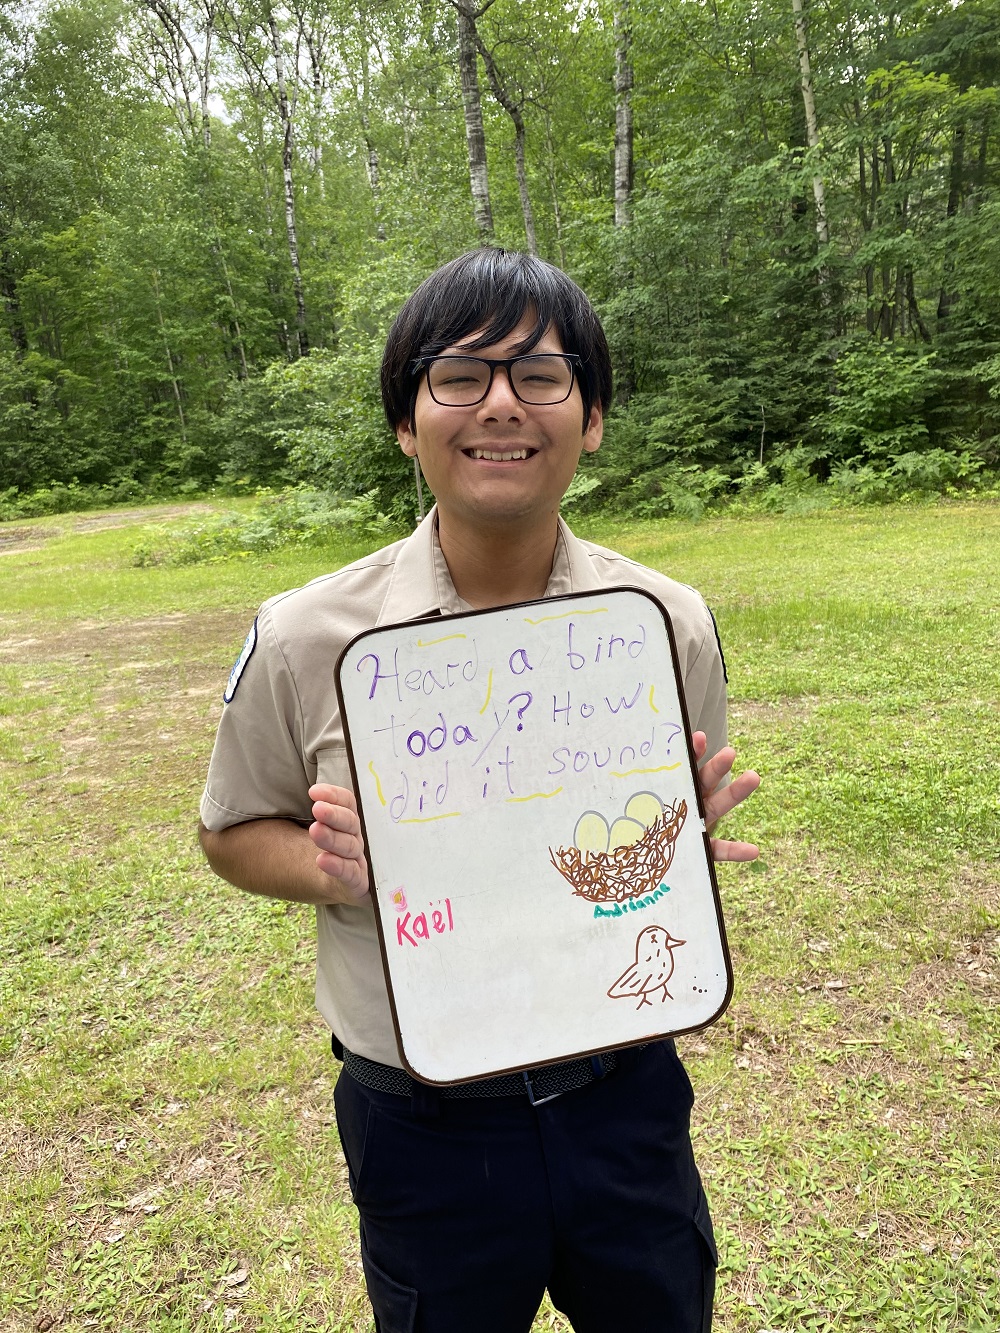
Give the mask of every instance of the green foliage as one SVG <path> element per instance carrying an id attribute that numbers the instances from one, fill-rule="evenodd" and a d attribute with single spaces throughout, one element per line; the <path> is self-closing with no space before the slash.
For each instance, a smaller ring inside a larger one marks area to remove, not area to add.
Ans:
<path id="1" fill-rule="evenodd" d="M 182 566 L 246 558 L 290 547 L 323 547 L 347 537 L 388 542 L 402 534 L 395 521 L 378 510 L 376 492 L 345 498 L 325 492 L 313 491 L 304 486 L 281 494 L 261 494 L 256 505 L 249 511 L 222 512 L 166 526 L 147 535 L 132 551 L 131 563 L 138 568 L 159 565 Z"/>
<path id="2" fill-rule="evenodd" d="M 912 454 L 928 443 L 929 433 L 924 411 L 925 403 L 941 381 L 933 353 L 918 354 L 908 348 L 893 344 L 867 343 L 840 356 L 831 372 L 836 385 L 829 407 L 812 422 L 823 446 L 818 456 L 837 460 L 870 459 L 877 462 Z"/>
<path id="3" fill-rule="evenodd" d="M 188 499 L 199 492 L 197 484 L 189 481 L 169 486 L 159 485 L 159 478 L 143 484 L 127 478 L 115 484 L 94 486 L 83 485 L 76 479 L 24 492 L 12 487 L 0 492 L 0 522 L 131 504 L 144 504 L 168 496 Z"/>
<path id="4" fill-rule="evenodd" d="M 890 10 L 813 5 L 808 23 L 819 145 L 810 147 L 791 9 L 785 0 L 707 6 L 694 0 L 633 10 L 637 168 L 628 226 L 613 226 L 614 6 L 601 0 L 568 14 L 555 0 L 494 0 L 478 23 L 524 123 L 525 180 L 542 254 L 568 269 L 596 300 L 611 342 L 619 395 L 606 449 L 572 506 L 695 514 L 725 498 L 776 493 L 799 505 L 816 499 L 784 476 L 837 477 L 830 499 L 967 486 L 1000 462 L 1000 397 L 991 393 L 1000 342 L 1000 26 L 984 0 L 936 6 L 905 0 Z M 411 472 L 382 422 L 376 377 L 383 338 L 400 304 L 429 270 L 475 243 L 453 8 L 396 0 L 375 6 L 309 6 L 273 11 L 246 6 L 237 25 L 225 9 L 180 5 L 166 35 L 162 10 L 130 0 L 46 0 L 5 15 L 0 87 L 0 489 L 24 495 L 50 486 L 275 489 L 303 483 L 350 497 L 376 492 L 379 511 L 407 520 L 414 508 Z M 527 236 L 508 115 L 480 74 L 496 239 L 520 247 Z M 287 195 L 272 40 L 279 41 L 294 114 Z M 285 222 L 286 202 L 295 208 L 299 291 Z M 816 186 L 823 188 L 829 242 L 818 241 Z"/>

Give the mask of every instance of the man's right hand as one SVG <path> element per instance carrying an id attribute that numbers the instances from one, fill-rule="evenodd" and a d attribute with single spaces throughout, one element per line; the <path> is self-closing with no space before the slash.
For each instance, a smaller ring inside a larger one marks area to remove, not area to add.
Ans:
<path id="1" fill-rule="evenodd" d="M 201 825 L 200 842 L 213 871 L 243 890 L 291 901 L 321 905 L 361 906 L 368 896 L 368 872 L 353 793 L 321 783 L 311 789 L 315 822 L 309 830 L 287 818 L 262 818 L 245 821 L 214 832 Z"/>
<path id="2" fill-rule="evenodd" d="M 350 896 L 340 901 L 360 901 L 367 895 L 369 886 L 368 871 L 355 795 L 350 790 L 328 784 L 316 784 L 309 789 L 309 795 L 314 803 L 312 809 L 314 821 L 307 833 L 320 854 L 315 857 L 319 869 L 343 886 Z"/>

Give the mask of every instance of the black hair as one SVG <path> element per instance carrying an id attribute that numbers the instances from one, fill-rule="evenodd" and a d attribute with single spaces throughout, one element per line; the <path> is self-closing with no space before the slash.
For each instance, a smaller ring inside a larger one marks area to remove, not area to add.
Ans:
<path id="1" fill-rule="evenodd" d="M 479 335 L 469 349 L 485 348 L 507 336 L 529 313 L 535 316 L 534 328 L 515 350 L 517 355 L 531 350 L 551 325 L 559 337 L 564 351 L 578 355 L 583 363 L 576 372 L 583 403 L 583 431 L 587 428 L 591 409 L 598 400 L 606 413 L 612 401 L 612 369 L 607 341 L 598 317 L 586 295 L 565 273 L 541 259 L 496 247 L 484 247 L 466 253 L 439 268 L 424 281 L 403 306 L 390 329 L 381 366 L 381 395 L 386 416 L 392 429 L 411 419 L 422 372 L 413 371 L 416 359 L 437 354 L 478 331 Z"/>

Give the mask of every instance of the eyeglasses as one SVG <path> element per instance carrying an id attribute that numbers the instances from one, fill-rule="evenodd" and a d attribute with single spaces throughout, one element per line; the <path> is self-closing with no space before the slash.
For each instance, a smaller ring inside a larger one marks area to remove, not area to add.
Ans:
<path id="1" fill-rule="evenodd" d="M 556 405 L 570 397 L 577 371 L 582 364 L 581 358 L 574 354 L 545 353 L 524 355 L 503 359 L 488 359 L 470 356 L 446 355 L 418 358 L 413 364 L 414 374 L 426 372 L 429 391 L 434 402 L 444 406 L 473 406 L 484 400 L 489 394 L 497 368 L 504 368 L 513 392 L 519 401 L 528 405 Z"/>

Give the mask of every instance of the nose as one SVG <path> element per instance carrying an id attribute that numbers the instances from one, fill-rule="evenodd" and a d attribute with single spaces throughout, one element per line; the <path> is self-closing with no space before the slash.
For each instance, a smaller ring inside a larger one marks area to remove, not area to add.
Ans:
<path id="1" fill-rule="evenodd" d="M 513 392 L 508 371 L 502 367 L 497 367 L 494 371 L 492 383 L 486 397 L 479 406 L 478 416 L 480 421 L 525 419 L 524 406 Z"/>

